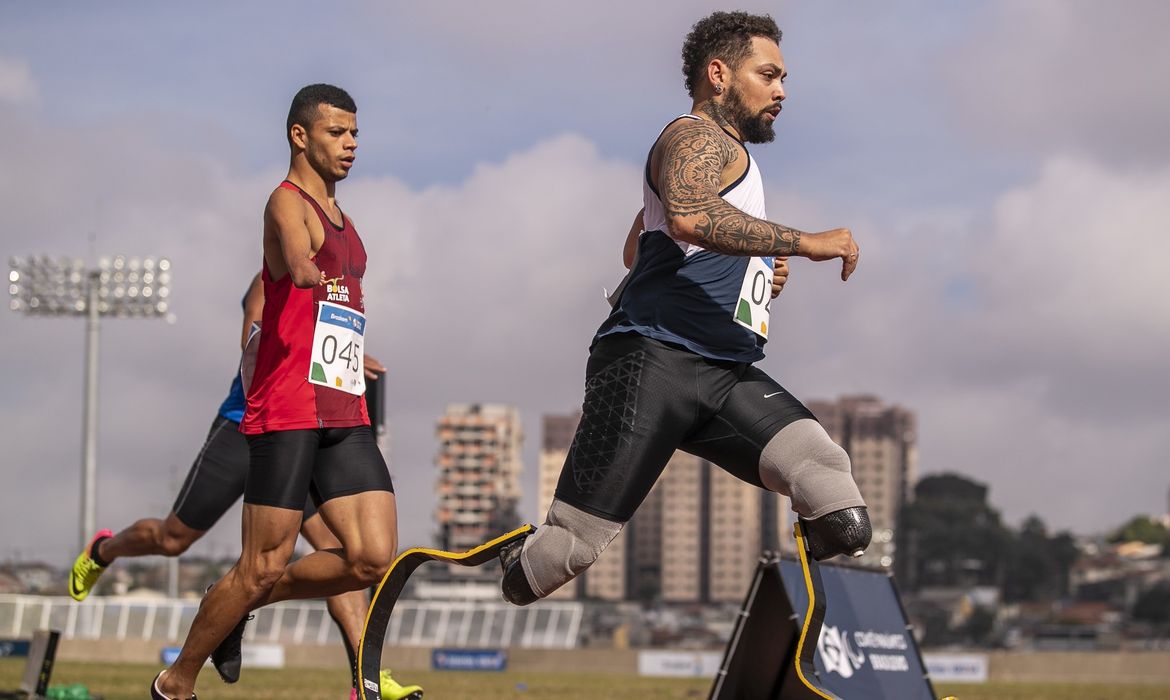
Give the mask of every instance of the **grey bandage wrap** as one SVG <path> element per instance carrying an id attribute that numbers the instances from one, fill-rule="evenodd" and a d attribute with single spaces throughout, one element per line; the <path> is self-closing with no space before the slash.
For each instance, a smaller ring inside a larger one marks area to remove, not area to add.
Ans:
<path id="1" fill-rule="evenodd" d="M 761 481 L 768 489 L 791 497 L 794 510 L 802 517 L 812 520 L 832 512 L 847 508 L 864 506 L 864 502 L 851 474 L 849 457 L 841 447 L 834 443 L 822 426 L 814 419 L 802 419 L 785 426 L 766 445 L 760 456 L 759 468 Z"/>
<path id="2" fill-rule="evenodd" d="M 542 598 L 548 595 L 578 575 L 591 565 L 621 530 L 624 524 L 597 517 L 565 503 L 554 499 L 549 509 L 546 521 L 534 534 L 526 539 L 520 556 L 522 567 L 532 591 Z"/>

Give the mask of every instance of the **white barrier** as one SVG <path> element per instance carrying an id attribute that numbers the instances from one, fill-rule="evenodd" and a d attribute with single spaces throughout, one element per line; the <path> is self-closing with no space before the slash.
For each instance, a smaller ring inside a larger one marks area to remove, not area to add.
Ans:
<path id="1" fill-rule="evenodd" d="M 417 646 L 503 648 L 572 649 L 578 646 L 584 607 L 580 602 L 543 601 L 539 605 L 521 608 L 499 601 L 468 601 L 402 600 L 396 608 L 386 636 L 386 644 Z M 91 596 L 80 604 L 67 597 L 2 594 L 0 598 L 0 636 L 17 639 L 30 637 L 35 629 L 60 628 L 64 639 L 137 639 L 170 643 L 182 640 L 198 608 L 199 600 L 181 599 Z M 256 617 L 246 628 L 245 641 L 254 643 L 307 644 L 339 644 L 341 636 L 321 600 L 278 603 L 255 611 Z"/>

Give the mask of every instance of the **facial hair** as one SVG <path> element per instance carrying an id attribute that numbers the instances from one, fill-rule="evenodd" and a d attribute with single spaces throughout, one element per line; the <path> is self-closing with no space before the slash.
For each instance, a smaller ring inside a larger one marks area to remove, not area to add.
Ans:
<path id="1" fill-rule="evenodd" d="M 773 125 L 762 112 L 752 113 L 747 107 L 743 100 L 742 94 L 734 84 L 728 86 L 727 94 L 723 102 L 723 108 L 730 122 L 735 124 L 744 142 L 749 143 L 767 143 L 773 141 L 775 137 Z"/>

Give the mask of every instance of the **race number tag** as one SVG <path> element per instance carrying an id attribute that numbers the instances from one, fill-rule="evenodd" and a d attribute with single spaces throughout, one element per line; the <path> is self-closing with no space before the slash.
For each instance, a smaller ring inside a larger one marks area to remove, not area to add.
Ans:
<path id="1" fill-rule="evenodd" d="M 365 391 L 363 359 L 365 316 L 352 309 L 327 302 L 320 302 L 318 318 L 315 327 L 308 382 L 357 395 L 362 395 Z"/>
<path id="2" fill-rule="evenodd" d="M 751 257 L 749 261 L 734 315 L 734 322 L 750 329 L 763 338 L 767 338 L 773 274 L 772 258 Z"/>

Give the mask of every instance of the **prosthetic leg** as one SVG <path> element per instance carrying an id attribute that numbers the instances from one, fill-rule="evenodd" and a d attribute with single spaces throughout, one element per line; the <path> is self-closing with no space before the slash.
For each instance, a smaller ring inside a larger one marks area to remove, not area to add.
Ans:
<path id="1" fill-rule="evenodd" d="M 382 700 L 380 685 L 381 657 L 386 632 L 393 609 L 409 577 L 419 566 L 428 561 L 446 562 L 469 567 L 478 566 L 497 559 L 502 548 L 511 543 L 522 540 L 534 531 L 532 524 L 524 526 L 466 552 L 458 553 L 426 548 L 412 548 L 400 554 L 382 579 L 371 600 L 358 652 L 358 663 L 362 677 L 360 700 Z"/>
<path id="2" fill-rule="evenodd" d="M 840 700 L 833 695 L 819 688 L 813 681 L 818 677 L 813 663 L 825 616 L 826 602 L 817 562 L 811 555 L 811 550 L 804 527 L 805 523 L 799 522 L 794 525 L 794 534 L 797 541 L 797 549 L 808 600 L 794 658 L 795 673 L 800 683 L 795 692 L 784 694 L 786 700 L 816 700 Z"/>

